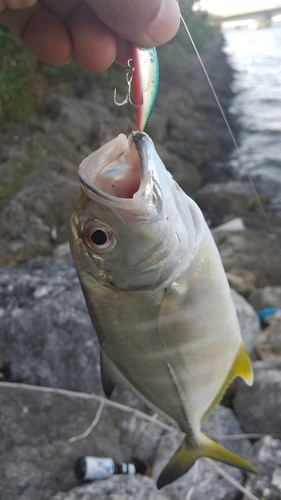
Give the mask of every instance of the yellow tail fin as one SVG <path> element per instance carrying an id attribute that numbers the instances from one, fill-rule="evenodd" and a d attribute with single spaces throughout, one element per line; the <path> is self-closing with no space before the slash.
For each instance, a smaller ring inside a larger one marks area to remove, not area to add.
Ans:
<path id="1" fill-rule="evenodd" d="M 244 469 L 255 474 L 257 470 L 251 463 L 239 456 L 216 443 L 202 433 L 200 434 L 200 448 L 196 449 L 192 449 L 188 444 L 186 440 L 184 440 L 179 448 L 163 470 L 160 475 L 157 482 L 157 486 L 159 489 L 176 480 L 188 471 L 197 459 L 203 456 L 218 460 L 233 466 Z"/>

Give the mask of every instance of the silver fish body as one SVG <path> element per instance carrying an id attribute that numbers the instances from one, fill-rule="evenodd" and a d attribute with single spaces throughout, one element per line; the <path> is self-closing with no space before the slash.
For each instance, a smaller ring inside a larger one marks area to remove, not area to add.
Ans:
<path id="1" fill-rule="evenodd" d="M 214 409 L 231 381 L 237 375 L 241 375 L 248 384 L 252 384 L 252 368 L 241 338 L 237 317 L 219 254 L 209 229 L 198 206 L 183 192 L 163 165 L 149 136 L 142 132 L 135 132 L 128 139 L 121 135 L 84 160 L 80 166 L 81 191 L 75 201 L 71 221 L 71 249 L 87 304 L 101 347 L 101 369 L 103 385 L 106 395 L 110 396 L 118 379 L 125 382 L 140 398 L 179 426 L 186 436 L 182 445 L 162 472 L 158 481 L 159 488 L 184 474 L 199 456 L 208 456 L 253 471 L 251 464 L 216 444 L 201 433 L 201 425 Z"/>

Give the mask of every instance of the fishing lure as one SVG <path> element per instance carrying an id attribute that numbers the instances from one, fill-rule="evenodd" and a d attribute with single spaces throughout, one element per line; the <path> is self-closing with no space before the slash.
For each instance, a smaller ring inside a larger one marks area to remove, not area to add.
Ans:
<path id="1" fill-rule="evenodd" d="M 126 97 L 121 103 L 116 100 L 116 88 L 114 94 L 114 100 L 115 104 L 121 106 L 128 103 L 134 105 L 136 109 L 137 125 L 137 129 L 140 131 L 144 131 L 150 118 L 155 102 L 158 90 L 159 80 L 159 71 L 157 53 L 154 47 L 151 48 L 139 47 L 134 44 L 131 44 L 131 50 L 132 58 L 128 60 L 126 75 L 128 89 Z M 135 102 L 132 101 L 131 93 L 132 85 L 133 86 Z"/>

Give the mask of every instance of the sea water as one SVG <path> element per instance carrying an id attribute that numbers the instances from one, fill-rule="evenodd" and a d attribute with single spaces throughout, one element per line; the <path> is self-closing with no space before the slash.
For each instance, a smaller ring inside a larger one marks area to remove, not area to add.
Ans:
<path id="1" fill-rule="evenodd" d="M 239 171 L 239 175 L 243 178 L 248 171 L 257 190 L 269 192 L 273 204 L 281 205 L 281 22 L 275 22 L 269 28 L 252 31 L 247 29 L 233 30 L 224 30 L 225 44 L 224 48 L 234 72 L 233 90 L 235 94 L 230 111 L 236 115 L 239 121 L 241 129 L 239 136 L 239 154 L 241 162 L 237 162 L 237 156 L 234 152 L 229 161 Z"/>

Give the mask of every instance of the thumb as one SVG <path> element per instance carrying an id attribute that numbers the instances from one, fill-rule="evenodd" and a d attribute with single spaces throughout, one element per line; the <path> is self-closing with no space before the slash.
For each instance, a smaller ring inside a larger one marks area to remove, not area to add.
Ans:
<path id="1" fill-rule="evenodd" d="M 87 3 L 94 9 L 96 13 L 103 22 L 116 33 L 122 37 L 139 45 L 149 46 L 160 45 L 170 40 L 176 33 L 179 27 L 180 17 L 180 12 L 177 0 L 108 0 L 104 1 L 96 0 L 87 0 Z"/>

